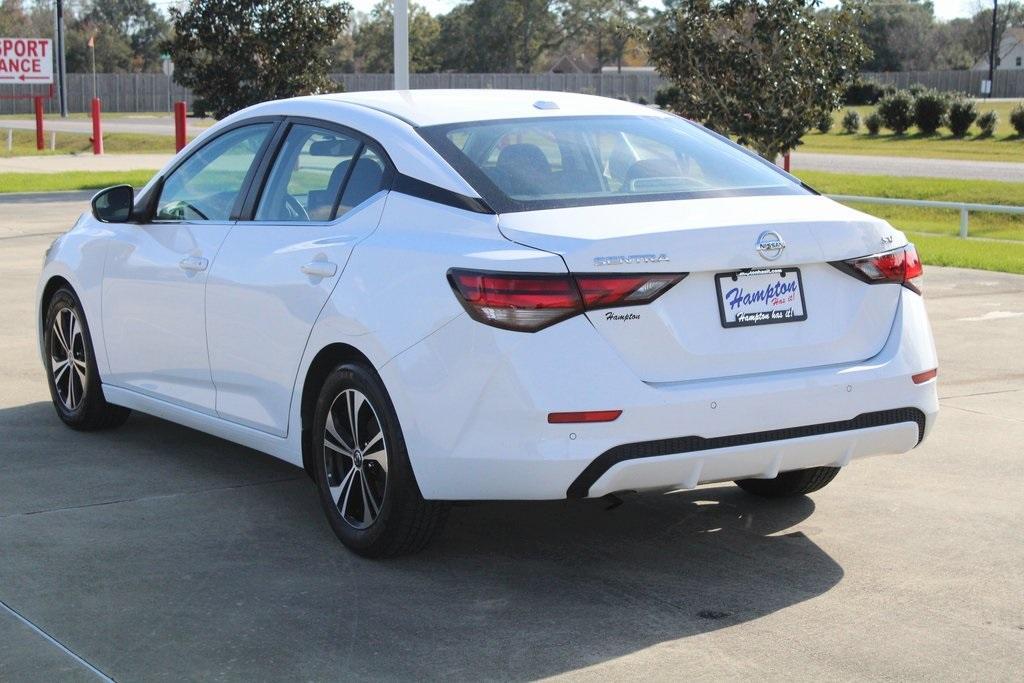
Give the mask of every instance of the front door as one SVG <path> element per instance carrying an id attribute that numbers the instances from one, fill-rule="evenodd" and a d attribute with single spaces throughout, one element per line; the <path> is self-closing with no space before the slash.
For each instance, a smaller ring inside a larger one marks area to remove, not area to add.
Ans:
<path id="1" fill-rule="evenodd" d="M 355 243 L 376 228 L 383 210 L 388 174 L 383 155 L 354 133 L 306 123 L 291 124 L 259 197 L 252 220 L 240 220 L 230 232 L 211 271 L 207 292 L 207 334 L 218 416 L 282 437 L 287 433 L 289 408 L 297 370 L 313 325 L 339 279 Z"/>
<path id="2" fill-rule="evenodd" d="M 215 413 L 215 396 L 207 353 L 204 306 L 205 290 L 210 267 L 233 224 L 233 214 L 255 160 L 275 124 L 260 123 L 229 130 L 198 149 L 166 177 L 152 222 L 145 224 L 123 224 L 115 226 L 104 269 L 102 301 L 103 331 L 110 369 L 103 381 L 207 413 Z"/>

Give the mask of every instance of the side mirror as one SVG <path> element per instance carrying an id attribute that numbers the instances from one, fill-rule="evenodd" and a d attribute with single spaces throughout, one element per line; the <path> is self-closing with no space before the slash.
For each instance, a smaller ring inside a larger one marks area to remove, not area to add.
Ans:
<path id="1" fill-rule="evenodd" d="M 92 214 L 99 221 L 105 223 L 127 223 L 132 217 L 134 202 L 134 189 L 129 185 L 117 185 L 100 191 L 91 199 Z"/>

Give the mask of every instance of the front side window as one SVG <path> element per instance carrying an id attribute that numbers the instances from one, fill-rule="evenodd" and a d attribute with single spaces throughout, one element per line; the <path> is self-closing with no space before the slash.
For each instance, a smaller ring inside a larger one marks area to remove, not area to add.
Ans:
<path id="1" fill-rule="evenodd" d="M 230 220 L 232 210 L 255 159 L 274 124 L 264 123 L 237 128 L 222 135 L 198 150 L 168 176 L 164 183 L 155 215 L 156 220 L 199 220 L 222 221 Z"/>
<path id="2" fill-rule="evenodd" d="M 450 124 L 419 129 L 422 135 L 498 212 L 503 212 L 640 201 L 774 194 L 800 194 L 808 191 L 770 165 L 681 118 L 660 116 L 605 116 L 599 117 L 557 117 Z"/>

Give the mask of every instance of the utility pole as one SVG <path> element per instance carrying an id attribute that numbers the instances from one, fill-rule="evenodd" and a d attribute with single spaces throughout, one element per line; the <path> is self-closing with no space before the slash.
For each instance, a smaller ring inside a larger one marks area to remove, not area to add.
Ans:
<path id="1" fill-rule="evenodd" d="M 394 28 L 394 90 L 406 90 L 410 88 L 409 79 L 409 0 L 394 0 L 393 22 Z"/>
<path id="2" fill-rule="evenodd" d="M 61 118 L 67 118 L 68 114 L 66 72 L 64 12 L 63 0 L 56 0 L 55 27 L 55 53 L 57 70 L 59 110 Z"/>
<path id="3" fill-rule="evenodd" d="M 991 31 L 989 70 L 989 87 L 988 98 L 992 98 L 994 91 L 994 73 L 996 66 L 995 62 L 996 58 L 996 52 L 997 48 L 996 44 L 997 24 L 998 0 L 993 0 L 993 11 Z"/>

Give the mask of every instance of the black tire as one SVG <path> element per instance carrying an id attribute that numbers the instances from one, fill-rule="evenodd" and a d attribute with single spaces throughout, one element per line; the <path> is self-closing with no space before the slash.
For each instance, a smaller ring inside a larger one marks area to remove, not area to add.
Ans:
<path id="1" fill-rule="evenodd" d="M 51 298 L 47 308 L 44 331 L 44 344 L 48 384 L 54 407 L 60 419 L 68 426 L 76 430 L 90 431 L 114 428 L 123 424 L 131 413 L 129 409 L 107 403 L 103 393 L 88 325 L 82 306 L 74 292 L 66 287 L 58 290 Z"/>
<path id="2" fill-rule="evenodd" d="M 390 399 L 381 381 L 373 370 L 358 364 L 343 364 L 334 369 L 324 382 L 317 401 L 312 434 L 314 476 L 321 502 L 333 531 L 346 547 L 364 557 L 388 557 L 418 552 L 424 548 L 443 527 L 449 507 L 446 503 L 424 501 L 412 471 L 398 419 Z M 350 427 L 353 404 L 355 408 L 355 428 Z"/>
<path id="3" fill-rule="evenodd" d="M 734 481 L 740 488 L 749 493 L 760 496 L 770 498 L 788 497 L 808 494 L 820 490 L 833 480 L 840 471 L 839 467 L 817 467 L 807 469 L 790 471 L 781 473 L 772 479 L 748 479 Z"/>

